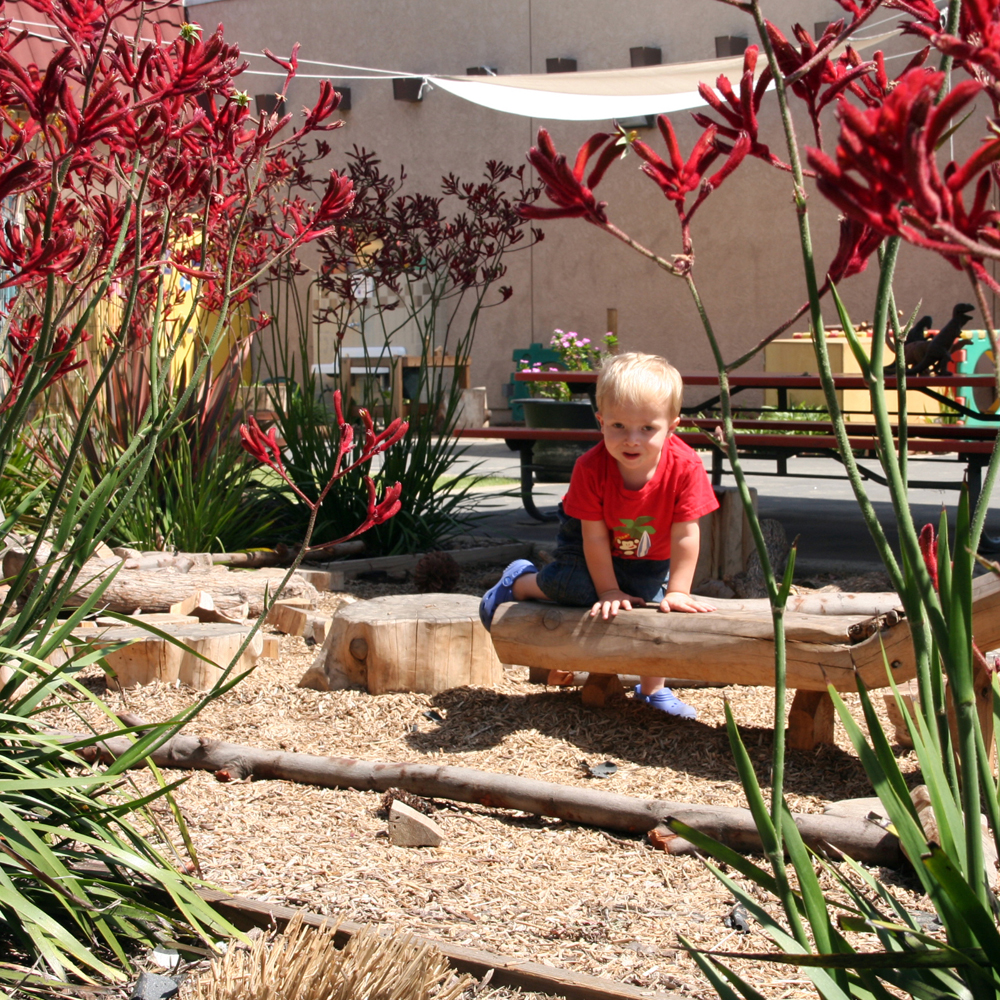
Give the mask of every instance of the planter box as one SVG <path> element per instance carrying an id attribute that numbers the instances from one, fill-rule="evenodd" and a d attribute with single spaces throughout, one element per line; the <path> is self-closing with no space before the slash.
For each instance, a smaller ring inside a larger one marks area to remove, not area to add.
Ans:
<path id="1" fill-rule="evenodd" d="M 539 398 L 521 400 L 523 408 L 526 426 L 530 428 L 559 429 L 598 429 L 598 424 L 592 405 L 587 400 L 559 400 Z"/>

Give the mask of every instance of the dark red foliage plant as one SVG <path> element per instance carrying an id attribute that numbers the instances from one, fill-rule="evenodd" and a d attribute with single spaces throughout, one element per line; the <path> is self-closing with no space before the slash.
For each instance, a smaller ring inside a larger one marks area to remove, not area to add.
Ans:
<path id="1" fill-rule="evenodd" d="M 58 455 L 46 456 L 55 474 L 54 497 L 43 530 L 68 512 L 63 500 L 84 456 L 92 464 L 92 489 L 75 498 L 74 518 L 102 508 L 109 513 L 87 541 L 63 528 L 83 546 L 107 536 L 156 455 L 157 445 L 200 405 L 205 427 L 218 416 L 218 391 L 204 378 L 220 345 L 238 359 L 246 356 L 251 338 L 266 321 L 248 319 L 258 282 L 277 262 L 293 260 L 302 247 L 333 234 L 353 207 L 352 178 L 330 171 L 309 203 L 275 199 L 270 192 L 284 185 L 289 162 L 307 137 L 338 127 L 339 96 L 327 83 L 301 117 L 252 116 L 248 95 L 237 86 L 244 64 L 219 27 L 210 33 L 194 23 L 161 30 L 154 5 L 146 8 L 137 0 L 25 0 L 50 26 L 51 56 L 44 66 L 27 61 L 26 33 L 0 19 L 0 268 L 1 318 L 7 347 L 0 393 L 0 473 L 39 407 L 51 405 L 50 390 L 61 382 L 69 425 Z M 118 428 L 114 452 L 99 463 L 94 428 Z M 295 53 L 284 61 L 286 87 L 297 71 Z M 15 584 L 3 610 L 18 596 Z"/>
<path id="2" fill-rule="evenodd" d="M 402 482 L 402 510 L 389 524 L 377 524 L 365 540 L 371 550 L 384 554 L 433 548 L 459 528 L 471 502 L 468 491 L 439 489 L 464 446 L 448 433 L 458 417 L 464 382 L 452 374 L 468 365 L 480 318 L 485 310 L 502 306 L 514 292 L 507 282 L 508 254 L 528 248 L 543 236 L 522 218 L 517 206 L 537 201 L 541 188 L 528 182 L 527 170 L 488 160 L 480 176 L 470 180 L 446 173 L 435 193 L 411 189 L 404 168 L 390 174 L 374 151 L 354 146 L 341 172 L 350 183 L 354 199 L 337 227 L 316 240 L 308 261 L 288 255 L 271 268 L 263 296 L 275 321 L 275 361 L 262 355 L 262 374 L 272 379 L 292 370 L 299 372 L 293 393 L 272 393 L 271 404 L 287 447 L 285 458 L 288 481 L 312 501 L 325 494 L 339 458 L 331 445 L 337 423 L 328 404 L 331 383 L 315 373 L 316 363 L 340 370 L 346 334 L 350 349 L 367 353 L 352 364 L 389 370 L 388 352 L 403 344 L 414 359 L 399 380 L 358 379 L 344 413 L 353 421 L 373 420 L 387 426 L 394 415 L 410 414 L 410 432 L 370 474 L 384 492 Z M 371 511 L 356 500 L 367 490 L 367 468 L 355 466 L 338 480 L 317 526 L 316 539 L 328 546 L 352 531 L 355 521 L 368 519 Z M 293 206 L 295 213 L 320 200 L 320 182 L 313 170 L 325 151 L 299 148 L 272 166 L 284 184 L 267 193 L 275 206 Z M 318 397 L 325 403 L 317 412 L 311 402 Z"/>

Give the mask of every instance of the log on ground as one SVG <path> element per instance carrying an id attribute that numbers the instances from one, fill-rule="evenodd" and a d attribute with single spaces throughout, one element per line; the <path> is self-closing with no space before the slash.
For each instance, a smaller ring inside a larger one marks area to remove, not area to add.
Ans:
<path id="1" fill-rule="evenodd" d="M 265 594 L 272 600 L 279 583 L 273 577 L 252 571 L 240 572 L 178 573 L 168 571 L 138 571 L 120 570 L 101 596 L 99 607 L 128 614 L 140 608 L 148 612 L 168 612 L 173 605 L 185 600 L 195 592 L 204 591 L 211 594 L 217 608 L 224 613 L 238 610 L 246 603 L 250 617 L 258 617 L 264 609 Z M 66 602 L 68 606 L 77 606 L 93 593 L 110 571 L 105 564 L 91 568 L 89 562 L 80 575 L 80 586 Z M 315 587 L 293 574 L 281 595 L 286 598 L 319 598 Z"/>
<path id="2" fill-rule="evenodd" d="M 449 799 L 491 807 L 516 810 L 629 833 L 646 833 L 673 817 L 739 851 L 759 853 L 762 847 L 751 813 L 746 809 L 646 799 L 467 768 L 408 763 L 398 764 L 266 750 L 178 734 L 149 755 L 159 767 L 210 770 L 221 780 L 274 779 L 331 787 L 383 792 L 398 787 L 425 797 Z M 817 814 L 796 814 L 793 818 L 807 845 L 825 854 L 845 854 L 864 863 L 897 866 L 903 860 L 897 838 L 873 823 Z M 109 760 L 121 755 L 132 745 L 128 738 L 112 737 L 80 755 Z"/>

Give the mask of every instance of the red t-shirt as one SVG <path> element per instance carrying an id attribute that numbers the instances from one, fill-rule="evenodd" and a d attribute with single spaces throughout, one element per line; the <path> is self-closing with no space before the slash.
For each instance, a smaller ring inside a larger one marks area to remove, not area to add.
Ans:
<path id="1" fill-rule="evenodd" d="M 669 559 L 671 524 L 695 520 L 719 507 L 698 453 L 673 434 L 666 440 L 655 475 L 639 491 L 625 488 L 618 464 L 608 452 L 603 441 L 577 459 L 572 474 L 569 489 L 563 500 L 563 510 L 569 516 L 588 521 L 604 521 L 609 530 L 612 555 L 619 558 Z"/>

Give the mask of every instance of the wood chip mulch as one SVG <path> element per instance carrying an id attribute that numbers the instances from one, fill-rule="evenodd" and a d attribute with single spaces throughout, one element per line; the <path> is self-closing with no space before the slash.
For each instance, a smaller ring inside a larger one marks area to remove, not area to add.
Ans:
<path id="1" fill-rule="evenodd" d="M 716 995 L 678 943 L 680 934 L 702 949 L 762 951 L 774 950 L 756 922 L 745 936 L 723 925 L 734 900 L 698 857 L 672 857 L 651 848 L 642 839 L 520 813 L 438 800 L 434 816 L 448 838 L 438 849 L 407 849 L 389 844 L 380 793 L 330 789 L 270 781 L 221 784 L 208 772 L 195 771 L 176 794 L 206 878 L 227 891 L 357 921 L 404 927 L 419 935 L 634 984 L 645 989 L 703 997 Z M 261 748 L 389 761 L 420 761 L 484 769 L 632 795 L 736 806 L 745 805 L 725 732 L 723 705 L 727 697 L 764 785 L 770 765 L 773 692 L 770 688 L 699 689 L 680 692 L 699 711 L 698 721 L 676 720 L 632 702 L 596 711 L 582 707 L 578 691 L 529 684 L 526 669 L 510 668 L 497 690 L 462 688 L 436 695 L 392 694 L 376 697 L 354 690 L 324 693 L 296 686 L 319 649 L 298 638 L 282 636 L 278 659 L 261 661 L 252 676 L 203 710 L 186 732 Z M 787 755 L 786 790 L 792 810 L 816 812 L 828 801 L 873 794 L 860 764 L 839 724 L 836 745 Z M 167 719 L 196 700 L 190 689 L 155 684 L 118 695 L 93 676 L 90 683 L 114 711 L 128 710 L 149 721 Z M 792 998 L 815 996 L 805 976 L 792 966 L 737 961 L 733 964 L 765 997 Z M 912 909 L 931 910 L 908 873 L 877 871 Z M 458 590 L 476 595 L 497 580 L 498 567 L 478 567 L 464 571 Z M 361 598 L 413 591 L 406 582 L 391 581 L 352 585 L 351 593 Z M 587 777 L 581 764 L 616 763 L 618 771 L 607 781 Z M 79 731 L 79 722 L 63 711 L 49 713 L 46 722 Z M 904 771 L 917 783 L 914 755 L 898 750 Z M 173 825 L 165 802 L 153 806 L 167 829 Z M 151 775 L 137 770 L 131 777 L 143 789 L 151 787 Z M 324 593 L 319 609 L 332 608 L 339 596 Z M 78 710 L 98 725 L 98 713 L 84 705 Z M 512 990 L 480 992 L 481 997 L 507 997 Z M 876 577 L 869 589 L 888 589 Z"/>

